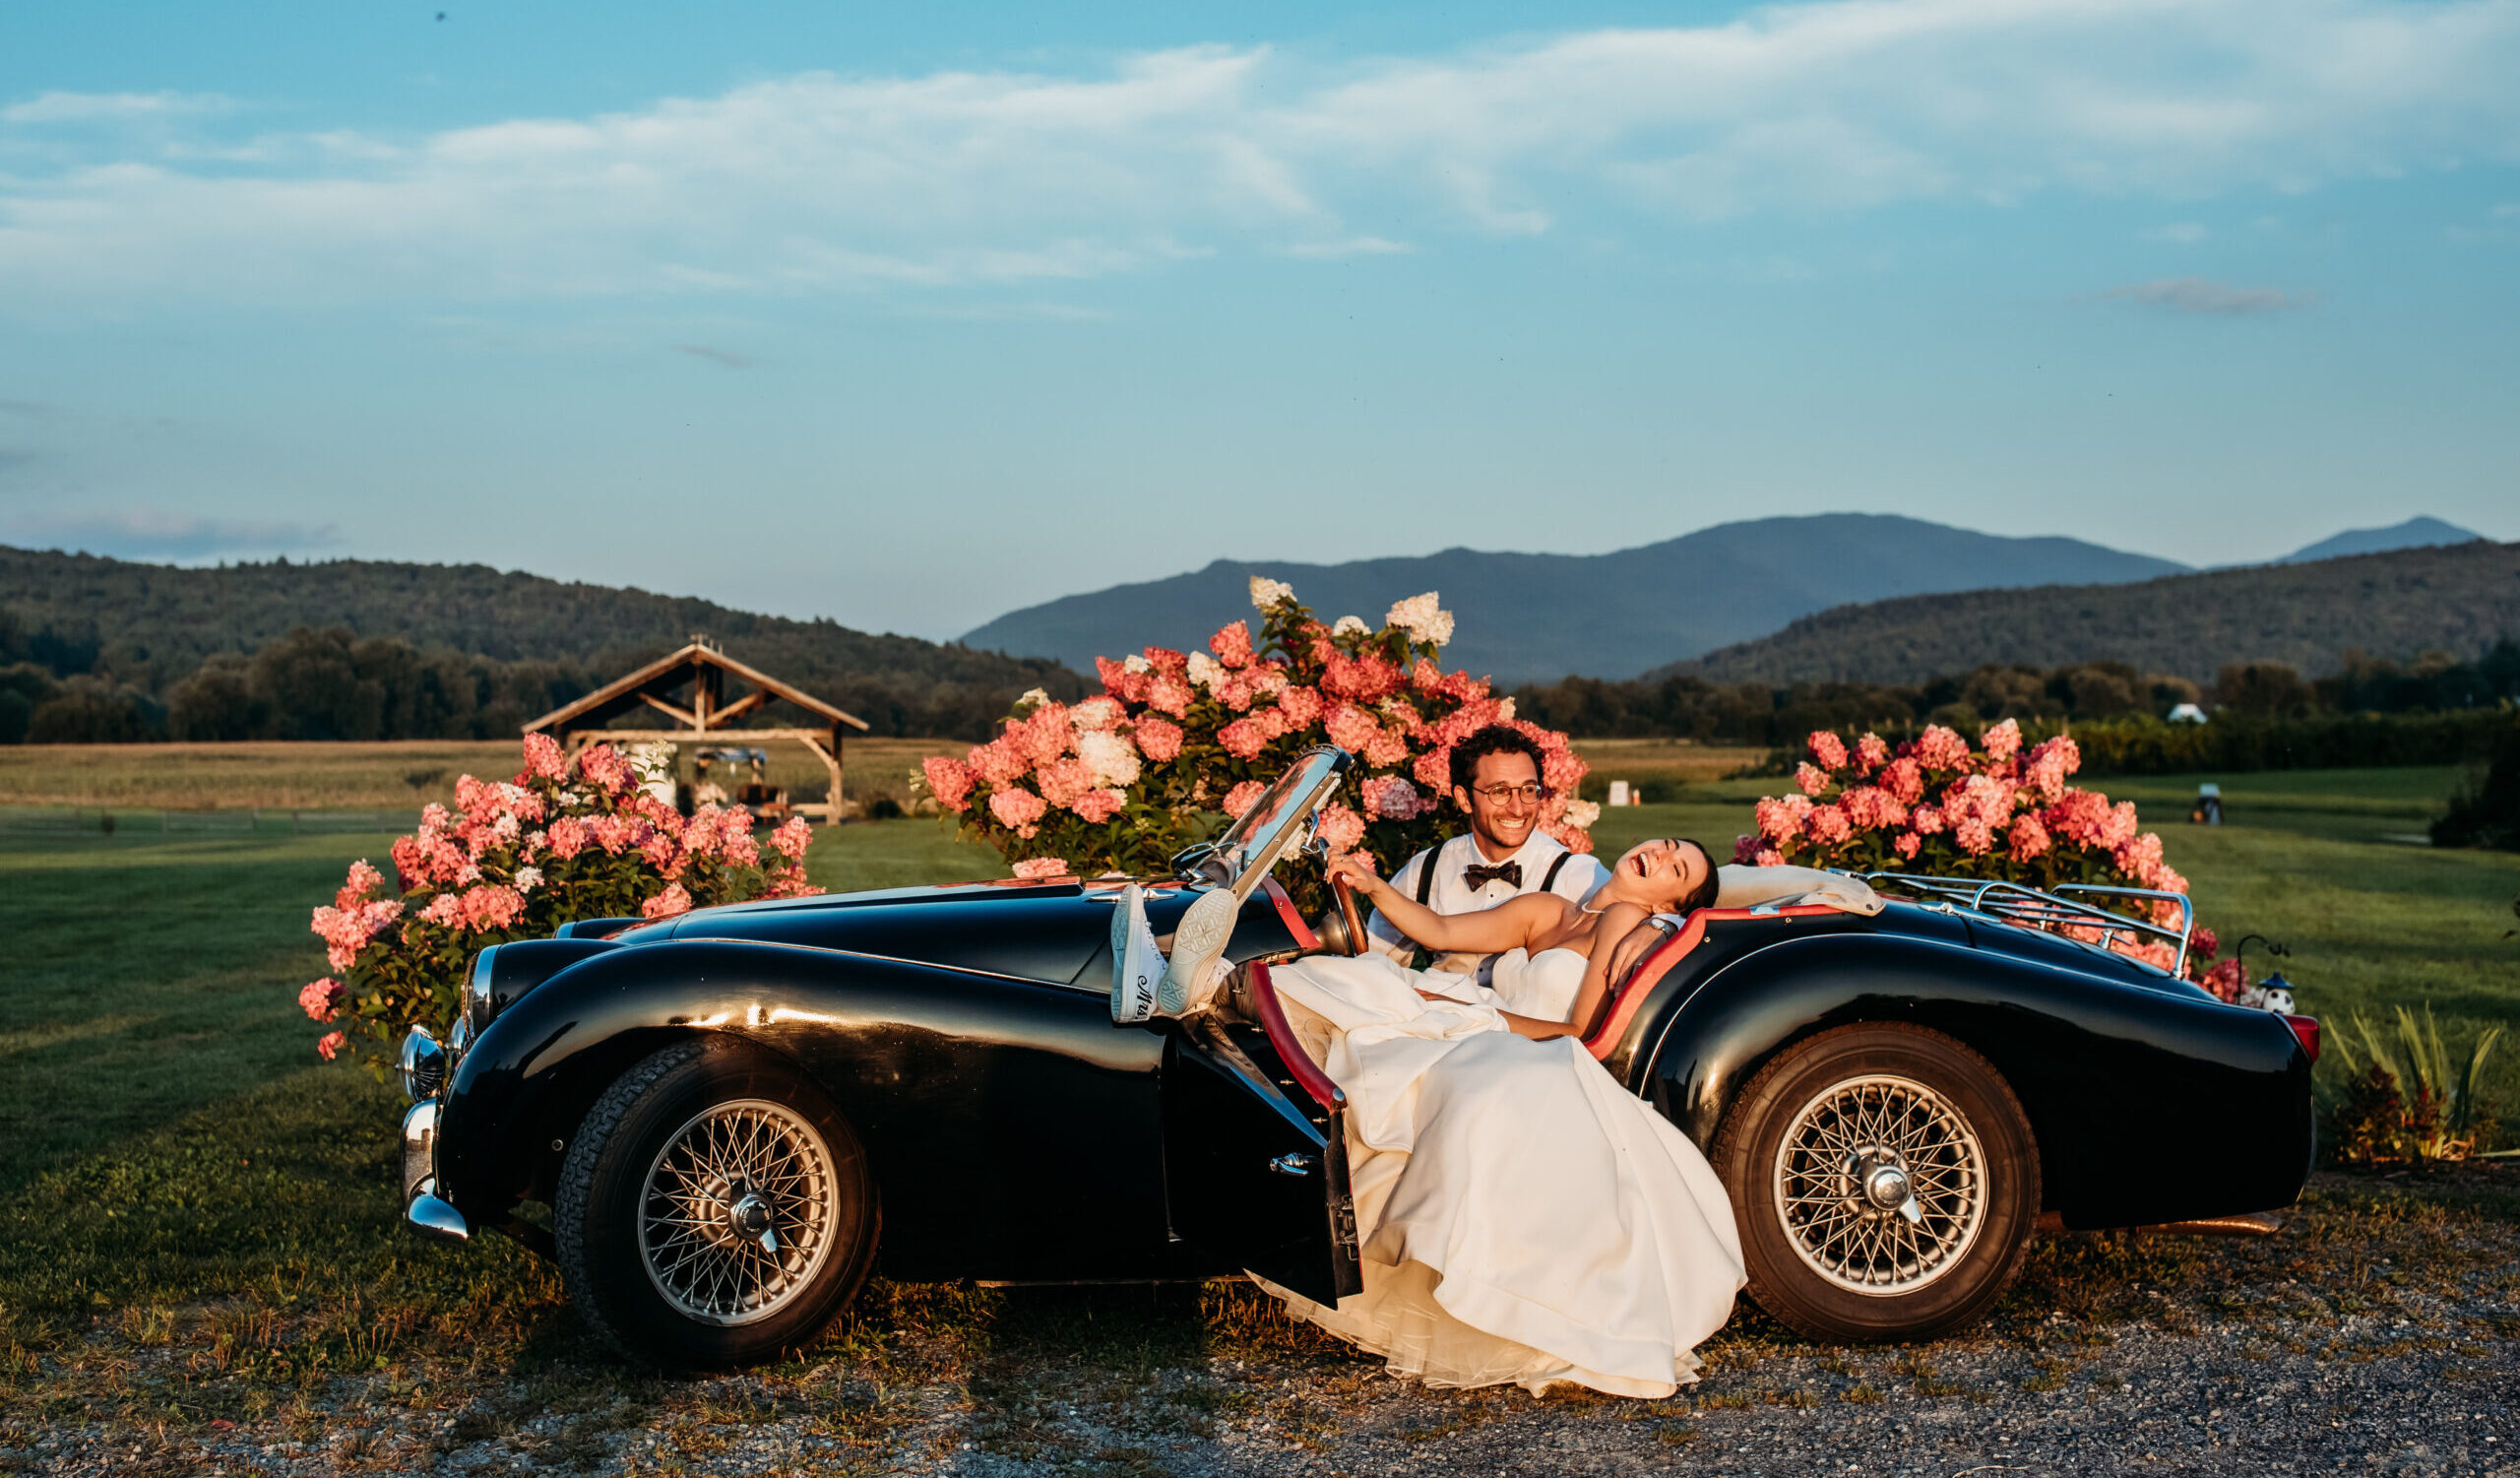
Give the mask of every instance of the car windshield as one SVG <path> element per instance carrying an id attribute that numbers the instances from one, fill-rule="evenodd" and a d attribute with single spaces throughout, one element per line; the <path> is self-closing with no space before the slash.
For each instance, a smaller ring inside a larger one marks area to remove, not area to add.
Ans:
<path id="1" fill-rule="evenodd" d="M 1225 876 L 1240 887 L 1246 870 L 1269 868 L 1301 840 L 1303 827 L 1351 763 L 1348 754 L 1325 744 L 1300 756 L 1215 843 L 1214 858 L 1222 864 Z"/>

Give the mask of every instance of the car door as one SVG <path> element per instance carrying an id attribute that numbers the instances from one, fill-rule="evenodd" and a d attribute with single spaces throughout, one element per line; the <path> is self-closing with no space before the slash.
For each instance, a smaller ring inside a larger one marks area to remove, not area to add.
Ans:
<path id="1" fill-rule="evenodd" d="M 1212 1018 L 1197 1018 L 1171 1032 L 1163 1072 L 1167 1211 L 1171 1234 L 1203 1271 L 1246 1270 L 1325 1305 L 1362 1289 L 1342 1126 L 1334 1114 L 1309 1118 Z"/>

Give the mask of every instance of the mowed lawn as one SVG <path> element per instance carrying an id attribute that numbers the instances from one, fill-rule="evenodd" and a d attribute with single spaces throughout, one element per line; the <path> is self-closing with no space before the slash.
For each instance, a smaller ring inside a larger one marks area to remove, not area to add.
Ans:
<path id="1" fill-rule="evenodd" d="M 127 811 L 331 808 L 414 812 L 427 802 L 450 802 L 458 775 L 506 780 L 521 767 L 517 739 L 488 741 L 285 742 L 0 745 L 0 806 L 108 808 Z M 927 754 L 960 753 L 966 746 L 947 740 L 860 737 L 843 743 L 844 788 L 849 801 L 864 803 L 882 797 L 905 800 L 910 776 Z M 769 784 L 821 793 L 828 777 L 819 760 L 792 741 L 767 742 Z M 744 743 L 739 731 L 724 742 Z"/>
<path id="2" fill-rule="evenodd" d="M 258 1418 L 321 1376 L 392 1368 L 419 1348 L 511 1370 L 585 1370 L 585 1344 L 548 1269 L 498 1237 L 462 1251 L 416 1247 L 397 1230 L 396 1092 L 353 1064 L 318 1062 L 294 993 L 325 966 L 306 920 L 354 858 L 383 856 L 389 836 L 290 836 L 268 826 L 259 836 L 0 836 L 0 1390 L 22 1415 L 60 1399 L 138 1422 Z M 2432 1001 L 2456 1043 L 2479 1021 L 2520 1022 L 2520 941 L 2505 940 L 2520 857 L 2437 852 L 2378 837 L 2418 832 L 2450 778 L 2445 772 L 2354 772 L 2228 784 L 2235 825 L 2192 828 L 2166 802 L 2193 784 L 2173 780 L 2113 788 L 2142 799 L 2210 921 L 2230 937 L 2252 928 L 2289 940 L 2305 1009 L 2324 1015 Z M 1001 874 L 997 858 L 927 821 L 894 821 L 825 831 L 809 858 L 817 881 L 847 890 Z M 1691 781 L 1684 803 L 1606 812 L 1598 833 L 1606 852 L 1647 835 L 1684 833 L 1725 851 L 1767 782 Z M 130 1349 L 188 1349 L 186 1374 L 125 1387 L 93 1385 L 104 1364 L 43 1365 L 32 1352 L 68 1349 L 100 1320 Z M 953 1292 L 879 1288 L 858 1338 L 953 1324 Z M 2520 1049 L 2498 1058 L 2488 1078 L 2502 1104 L 2520 1107 Z M 1217 1318 L 1248 1321 L 1236 1304 Z"/>

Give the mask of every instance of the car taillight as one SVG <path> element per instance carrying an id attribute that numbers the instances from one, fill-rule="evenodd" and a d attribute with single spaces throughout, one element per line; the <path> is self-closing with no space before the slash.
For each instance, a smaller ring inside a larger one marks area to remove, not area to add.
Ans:
<path id="1" fill-rule="evenodd" d="M 2283 1018 L 2291 1029 L 2311 1062 L 2315 1063 L 2319 1057 L 2321 1041 L 2321 1028 L 2316 1019 L 2300 1015 L 2289 1015 Z"/>

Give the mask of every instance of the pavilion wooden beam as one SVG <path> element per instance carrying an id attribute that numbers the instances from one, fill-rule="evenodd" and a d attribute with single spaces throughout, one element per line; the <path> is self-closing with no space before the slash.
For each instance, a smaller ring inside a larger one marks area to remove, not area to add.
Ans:
<path id="1" fill-rule="evenodd" d="M 741 745 L 776 740 L 799 741 L 823 763 L 829 778 L 829 794 L 824 803 L 793 806 L 798 813 L 819 812 L 828 822 L 840 821 L 845 804 L 843 736 L 848 731 L 869 732 L 871 726 L 858 717 L 730 658 L 699 636 L 689 644 L 524 726 L 525 733 L 554 733 L 573 755 L 593 742 Z M 829 726 L 735 729 L 728 726 L 781 700 Z M 604 728 L 644 708 L 676 723 L 676 728 Z M 724 682 L 729 675 L 753 689 L 732 701 L 724 700 Z M 690 694 L 683 704 L 664 696 L 687 688 Z"/>
<path id="2" fill-rule="evenodd" d="M 655 695 L 643 692 L 638 695 L 645 704 L 687 726 L 694 732 L 705 732 L 706 728 L 697 713 L 668 702 Z"/>

